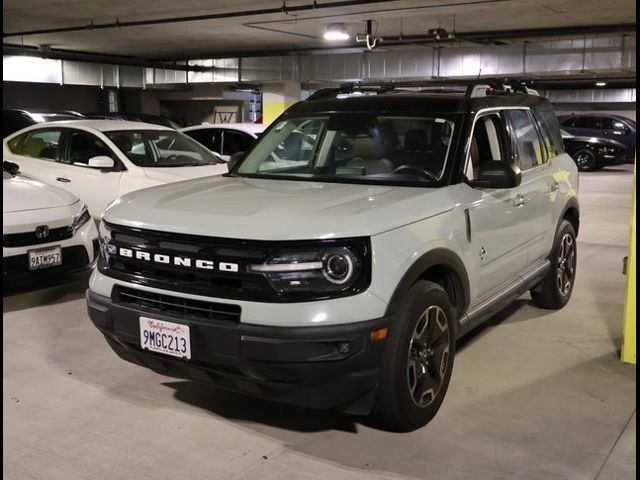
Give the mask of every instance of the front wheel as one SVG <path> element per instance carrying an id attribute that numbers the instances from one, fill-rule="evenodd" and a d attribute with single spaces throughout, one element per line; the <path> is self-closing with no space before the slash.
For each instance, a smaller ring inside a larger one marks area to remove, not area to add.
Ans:
<path id="1" fill-rule="evenodd" d="M 533 302 L 541 308 L 554 309 L 559 309 L 565 306 L 571 295 L 574 286 L 577 263 L 577 250 L 575 229 L 568 220 L 563 220 L 559 228 L 550 257 L 551 267 L 542 281 L 530 291 Z"/>
<path id="2" fill-rule="evenodd" d="M 571 155 L 580 171 L 593 171 L 598 169 L 598 162 L 595 154 L 591 150 L 587 149 L 579 149 Z"/>
<path id="3" fill-rule="evenodd" d="M 385 428 L 396 431 L 410 431 L 422 427 L 432 419 L 440 408 L 448 387 L 452 371 L 455 351 L 455 313 L 447 294 L 440 285 L 425 281 L 419 281 L 411 287 L 405 297 L 404 307 L 395 325 L 392 326 L 385 353 L 378 392 L 374 409 L 374 415 Z"/>

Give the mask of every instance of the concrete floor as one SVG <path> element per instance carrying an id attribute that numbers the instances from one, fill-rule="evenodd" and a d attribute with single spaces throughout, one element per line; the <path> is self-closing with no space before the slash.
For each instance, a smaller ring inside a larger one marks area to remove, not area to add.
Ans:
<path id="1" fill-rule="evenodd" d="M 164 377 L 117 359 L 87 318 L 83 296 L 84 283 L 3 298 L 3 473 L 7 479 L 335 479 L 380 479 L 384 478 L 553 480 L 558 479 L 618 480 L 635 478 L 636 368 L 618 361 L 625 281 L 621 271 L 628 240 L 632 177 L 629 166 L 581 175 L 582 228 L 579 239 L 579 269 L 572 300 L 564 310 L 550 313 L 533 307 L 525 295 L 515 305 L 460 342 L 451 384 L 441 411 L 428 426 L 410 434 L 392 434 L 375 429 L 366 419 L 289 407 L 218 391 L 206 386 Z"/>

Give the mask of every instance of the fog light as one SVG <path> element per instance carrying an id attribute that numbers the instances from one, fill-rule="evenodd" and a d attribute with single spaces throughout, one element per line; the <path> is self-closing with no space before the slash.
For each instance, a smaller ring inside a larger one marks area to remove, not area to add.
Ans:
<path id="1" fill-rule="evenodd" d="M 338 348 L 338 352 L 342 354 L 346 354 L 349 353 L 350 349 L 350 343 L 348 342 L 340 342 L 337 347 Z"/>

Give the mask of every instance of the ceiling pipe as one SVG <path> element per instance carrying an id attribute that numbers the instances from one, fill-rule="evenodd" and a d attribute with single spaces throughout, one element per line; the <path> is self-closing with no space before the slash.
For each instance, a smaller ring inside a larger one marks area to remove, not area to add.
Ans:
<path id="1" fill-rule="evenodd" d="M 114 29 L 175 23 L 189 22 L 244 17 L 260 16 L 274 14 L 283 14 L 287 15 L 291 13 L 323 9 L 338 8 L 383 3 L 398 2 L 403 0 L 342 0 L 322 3 L 316 1 L 303 5 L 287 6 L 285 2 L 279 7 L 237 11 L 193 16 L 131 21 L 119 21 L 104 23 L 90 23 L 85 25 L 10 32 L 3 32 L 3 38 L 18 36 L 25 36 L 56 33 L 64 33 L 93 30 Z M 490 1 L 508 1 L 506 0 L 486 0 Z"/>

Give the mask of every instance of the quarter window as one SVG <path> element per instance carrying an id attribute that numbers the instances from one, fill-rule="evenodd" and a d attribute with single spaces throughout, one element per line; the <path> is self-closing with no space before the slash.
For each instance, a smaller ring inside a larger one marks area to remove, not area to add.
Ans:
<path id="1" fill-rule="evenodd" d="M 526 170 L 544 164 L 547 160 L 545 148 L 541 141 L 536 128 L 528 111 L 526 110 L 508 110 L 507 114 L 510 120 L 517 155 L 517 162 L 521 170 Z"/>
<path id="2" fill-rule="evenodd" d="M 20 149 L 20 154 L 26 156 L 54 161 L 59 158 L 59 146 L 61 134 L 61 130 L 51 129 L 37 130 L 27 133 Z"/>

